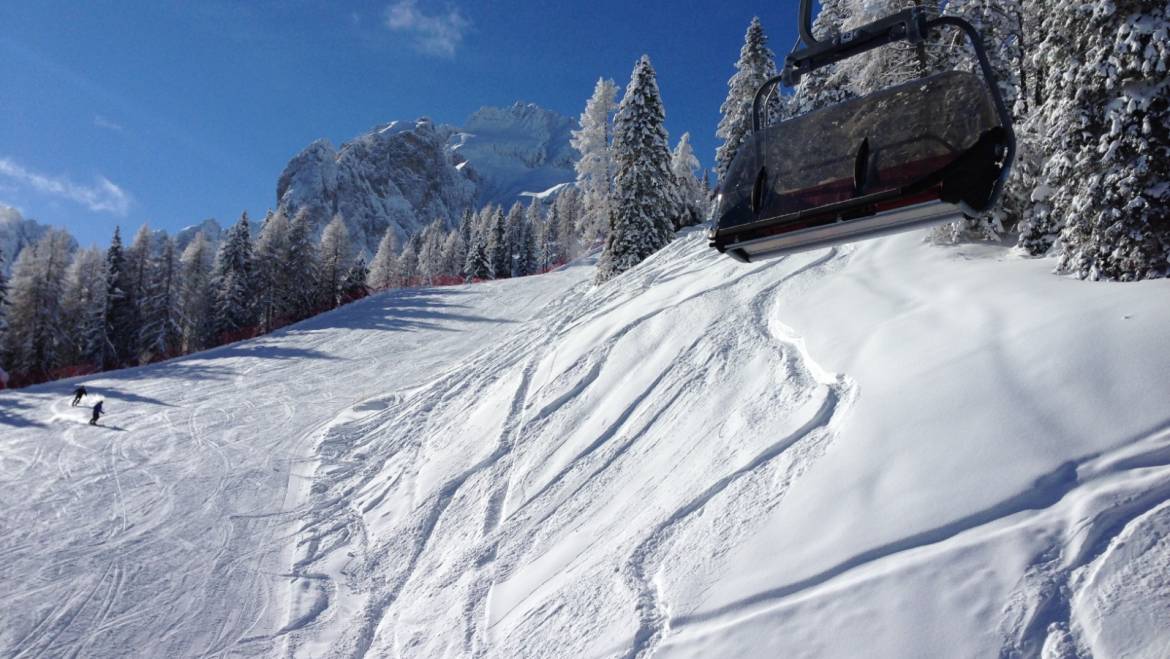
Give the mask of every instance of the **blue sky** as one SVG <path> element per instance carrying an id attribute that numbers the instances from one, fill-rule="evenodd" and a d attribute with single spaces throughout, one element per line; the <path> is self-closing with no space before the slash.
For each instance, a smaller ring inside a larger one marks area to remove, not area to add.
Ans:
<path id="1" fill-rule="evenodd" d="M 338 144 L 385 121 L 423 117 L 458 124 L 480 106 L 530 101 L 572 116 L 579 115 L 598 76 L 612 77 L 623 90 L 637 57 L 647 52 L 658 71 L 672 143 L 689 130 L 701 160 L 709 166 L 717 143 L 713 133 L 746 26 L 753 15 L 760 15 L 774 50 L 783 55 L 795 39 L 796 2 L 554 2 L 389 0 L 351 3 L 310 0 L 227 2 L 222 0 L 129 2 L 37 0 L 0 5 L 0 204 L 17 206 L 26 216 L 70 229 L 82 244 L 106 244 L 116 224 L 130 234 L 142 223 L 173 231 L 211 216 L 230 223 L 245 209 L 257 216 L 274 204 L 276 180 L 287 160 L 314 139 L 325 137 Z"/>

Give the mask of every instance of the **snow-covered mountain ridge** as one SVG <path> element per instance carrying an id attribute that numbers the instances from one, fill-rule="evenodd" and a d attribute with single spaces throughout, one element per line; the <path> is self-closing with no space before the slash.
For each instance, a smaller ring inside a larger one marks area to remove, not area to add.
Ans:
<path id="1" fill-rule="evenodd" d="M 633 270 L 598 288 L 588 261 L 542 276 L 460 287 L 398 291 L 373 297 L 262 338 L 140 369 L 103 374 L 88 383 L 108 401 L 111 429 L 88 428 L 61 383 L 0 394 L 1 565 L 12 592 L 0 605 L 0 654 L 256 654 L 272 656 L 1049 656 L 1166 656 L 1170 651 L 1170 433 L 1167 281 L 1092 283 L 1052 276 L 1052 260 L 1028 260 L 995 246 L 930 247 L 920 232 L 745 266 L 707 250 L 701 231 L 692 230 Z"/>
<path id="2" fill-rule="evenodd" d="M 31 219 L 26 219 L 17 209 L 0 205 L 0 254 L 3 258 L 2 272 L 6 274 L 10 273 L 16 258 L 20 251 L 36 242 L 50 228 Z"/>
<path id="3" fill-rule="evenodd" d="M 278 206 L 290 215 L 306 208 L 321 227 L 336 213 L 341 213 L 357 243 L 372 254 L 387 226 L 405 239 L 437 217 L 453 225 L 464 210 L 489 203 L 510 204 L 520 199 L 524 192 L 538 193 L 573 179 L 576 154 L 569 145 L 569 134 L 576 122 L 532 104 L 517 103 L 508 108 L 482 108 L 468 119 L 464 128 L 435 124 L 425 117 L 415 122 L 388 122 L 335 148 L 327 141 L 319 139 L 294 157 L 281 174 L 277 187 Z"/>
<path id="4" fill-rule="evenodd" d="M 518 103 L 508 108 L 485 107 L 473 114 L 461 129 L 450 138 L 450 146 L 457 158 L 468 163 L 469 173 L 479 184 L 479 205 L 488 203 L 509 204 L 527 194 L 539 194 L 555 186 L 574 180 L 574 165 L 580 155 L 570 145 L 571 131 L 577 128 L 577 121 L 531 104 Z"/>

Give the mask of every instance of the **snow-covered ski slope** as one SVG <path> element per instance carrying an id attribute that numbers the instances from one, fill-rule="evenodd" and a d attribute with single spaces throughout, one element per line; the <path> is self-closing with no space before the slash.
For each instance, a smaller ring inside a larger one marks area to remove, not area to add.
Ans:
<path id="1" fill-rule="evenodd" d="M 10 591 L 0 602 L 0 656 L 758 656 L 1170 656 L 1170 374 L 1168 281 L 1101 285 L 1052 276 L 1050 261 L 1019 259 L 1000 247 L 926 247 L 920 232 L 746 267 L 710 252 L 696 230 L 605 287 L 593 287 L 589 263 L 522 280 L 379 295 L 274 335 L 181 360 L 93 379 L 111 412 L 105 429 L 83 426 L 88 410 L 69 408 L 67 384 L 0 394 L 0 576 Z"/>

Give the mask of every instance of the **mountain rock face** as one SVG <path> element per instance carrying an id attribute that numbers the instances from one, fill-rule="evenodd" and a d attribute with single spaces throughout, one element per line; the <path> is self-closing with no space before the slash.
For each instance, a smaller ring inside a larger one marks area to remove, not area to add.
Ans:
<path id="1" fill-rule="evenodd" d="M 277 206 L 291 217 L 305 209 L 318 227 L 323 227 L 334 214 L 342 214 L 356 246 L 372 254 L 387 227 L 396 232 L 401 242 L 438 217 L 453 227 L 464 210 L 490 203 L 511 204 L 526 192 L 540 192 L 573 179 L 575 154 L 569 145 L 569 134 L 576 122 L 534 105 L 518 103 L 509 108 L 483 108 L 470 117 L 465 128 L 437 125 L 425 117 L 414 122 L 390 122 L 335 148 L 326 139 L 313 142 L 288 163 L 277 184 Z"/>
<path id="2" fill-rule="evenodd" d="M 474 113 L 467 121 L 464 128 L 451 137 L 451 148 L 461 160 L 465 160 L 479 185 L 477 202 L 481 205 L 488 203 L 509 204 L 526 195 L 539 193 L 575 179 L 574 167 L 579 155 L 569 144 L 571 133 L 577 126 L 577 121 L 537 106 L 518 102 L 508 108 L 485 107 Z"/>
<path id="3" fill-rule="evenodd" d="M 196 225 L 189 226 L 182 229 L 176 233 L 175 238 L 177 249 L 181 252 L 194 238 L 196 234 L 202 233 L 204 237 L 213 248 L 218 245 L 223 230 L 220 224 L 214 218 L 209 218 Z"/>
<path id="4" fill-rule="evenodd" d="M 21 250 L 37 241 L 50 228 L 33 220 L 24 218 L 17 209 L 5 206 L 0 206 L 0 252 L 3 256 L 3 271 L 6 275 L 10 273 L 17 256 Z"/>

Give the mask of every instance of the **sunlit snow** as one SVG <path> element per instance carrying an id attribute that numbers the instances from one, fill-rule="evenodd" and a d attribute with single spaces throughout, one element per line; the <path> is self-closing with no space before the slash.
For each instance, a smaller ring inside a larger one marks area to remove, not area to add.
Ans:
<path id="1" fill-rule="evenodd" d="M 598 288 L 588 259 L 548 275 L 459 287 L 397 291 L 375 296 L 266 337 L 143 368 L 105 374 L 84 381 L 110 412 L 100 428 L 86 425 L 89 409 L 69 407 L 70 381 L 0 394 L 0 574 L 10 591 L 0 604 L 0 656 L 596 656 L 1057 656 L 1069 651 L 1105 656 L 1170 656 L 1170 353 L 1165 350 L 1170 282 L 1092 283 L 1051 275 L 1052 260 L 1029 260 L 996 246 L 929 247 L 920 232 L 745 266 L 708 250 L 702 231 L 694 229 L 633 270 Z"/>

